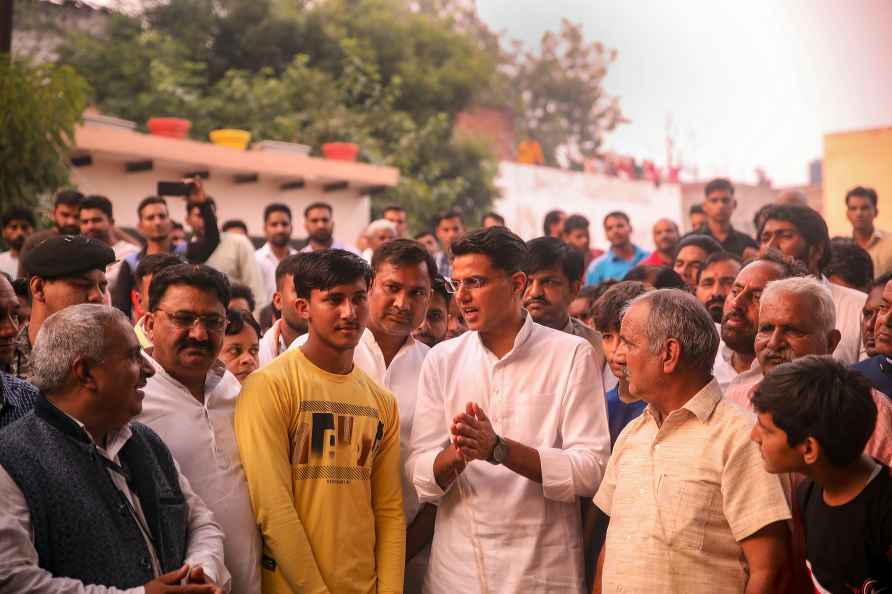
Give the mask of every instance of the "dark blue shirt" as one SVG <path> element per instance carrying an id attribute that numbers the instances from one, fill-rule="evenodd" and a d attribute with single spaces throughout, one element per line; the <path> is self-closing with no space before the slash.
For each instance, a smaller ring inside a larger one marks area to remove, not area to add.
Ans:
<path id="1" fill-rule="evenodd" d="M 892 364 L 887 359 L 885 355 L 878 355 L 859 362 L 850 367 L 860 372 L 869 380 L 873 387 L 884 394 L 888 397 L 892 398 Z"/>
<path id="2" fill-rule="evenodd" d="M 606 394 L 607 404 L 608 424 L 612 448 L 623 428 L 631 421 L 640 415 L 646 407 L 646 402 L 642 401 L 638 401 L 631 403 L 626 403 L 619 399 L 619 383 L 615 387 Z"/>
<path id="3" fill-rule="evenodd" d="M 4 372 L 0 372 L 0 429 L 24 416 L 32 409 L 39 394 L 37 388 L 25 381 Z"/>

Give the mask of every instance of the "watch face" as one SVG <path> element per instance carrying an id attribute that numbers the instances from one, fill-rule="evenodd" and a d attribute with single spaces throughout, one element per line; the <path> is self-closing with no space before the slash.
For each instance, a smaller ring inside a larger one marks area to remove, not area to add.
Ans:
<path id="1" fill-rule="evenodd" d="M 493 453 L 493 457 L 497 462 L 501 464 L 505 462 L 507 457 L 507 447 L 504 441 L 500 439 L 494 449 Z"/>

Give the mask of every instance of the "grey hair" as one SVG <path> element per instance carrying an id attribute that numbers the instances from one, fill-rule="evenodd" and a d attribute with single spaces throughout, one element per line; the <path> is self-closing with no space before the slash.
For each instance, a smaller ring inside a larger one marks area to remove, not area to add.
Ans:
<path id="1" fill-rule="evenodd" d="M 836 309 L 830 290 L 814 277 L 807 276 L 805 277 L 793 277 L 772 281 L 766 284 L 760 299 L 760 313 L 766 302 L 780 294 L 807 295 L 817 300 L 817 310 L 808 314 L 814 316 L 820 324 L 821 331 L 826 334 L 833 330 L 836 326 Z"/>
<path id="2" fill-rule="evenodd" d="M 79 304 L 64 308 L 48 317 L 41 326 L 32 350 L 32 374 L 29 381 L 45 393 L 53 393 L 62 387 L 75 362 L 80 358 L 90 358 L 100 362 L 103 358 L 109 326 L 116 321 L 130 326 L 127 318 L 119 309 L 99 304 Z"/>
<path id="3" fill-rule="evenodd" d="M 642 294 L 629 302 L 624 311 L 639 303 L 650 303 L 650 310 L 644 331 L 648 341 L 650 352 L 657 355 L 671 337 L 681 343 L 681 353 L 680 360 L 685 363 L 687 368 L 698 371 L 710 376 L 719 346 L 719 338 L 715 325 L 705 307 L 690 293 L 676 289 L 661 289 Z"/>
<path id="4" fill-rule="evenodd" d="M 378 219 L 371 222 L 366 228 L 365 235 L 370 235 L 382 230 L 388 229 L 396 235 L 397 233 L 397 227 L 393 222 L 386 219 Z"/>

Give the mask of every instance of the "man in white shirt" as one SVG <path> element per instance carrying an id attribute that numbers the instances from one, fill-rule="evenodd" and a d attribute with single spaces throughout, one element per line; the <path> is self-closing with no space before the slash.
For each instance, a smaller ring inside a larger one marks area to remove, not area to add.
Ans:
<path id="1" fill-rule="evenodd" d="M 219 243 L 207 259 L 205 263 L 226 275 L 232 284 L 241 284 L 250 288 L 257 304 L 267 304 L 269 299 L 260 269 L 257 264 L 253 245 L 247 237 L 238 233 L 224 232 L 220 234 Z M 204 219 L 201 214 L 201 207 L 199 203 L 189 202 L 187 206 L 187 214 L 186 221 L 198 238 L 202 238 L 205 234 Z M 214 200 L 208 197 L 205 201 L 215 208 Z"/>
<path id="2" fill-rule="evenodd" d="M 33 412 L 0 432 L 0 531 L 3 545 L 0 549 L 0 583 L 4 592 L 54 594 L 156 594 L 175 591 L 208 594 L 229 592 L 230 580 L 223 557 L 223 534 L 212 515 L 179 470 L 167 447 L 151 429 L 130 420 L 141 410 L 145 381 L 153 374 L 126 316 L 118 310 L 97 303 L 70 306 L 46 319 L 34 347 L 33 381 L 43 394 L 38 399 Z"/>
<path id="3" fill-rule="evenodd" d="M 434 347 L 425 359 L 419 380 L 408 467 L 421 502 L 438 503 L 436 526 L 424 591 L 431 594 L 478 591 L 512 594 L 519 592 L 583 592 L 584 586 L 580 509 L 576 498 L 593 495 L 600 482 L 610 447 L 600 368 L 595 365 L 593 348 L 584 339 L 537 324 L 522 308 L 527 250 L 522 240 L 502 226 L 475 231 L 453 243 L 452 288 L 470 331 Z"/>
<path id="4" fill-rule="evenodd" d="M 143 408 L 137 419 L 157 432 L 171 450 L 183 473 L 214 514 L 225 535 L 225 557 L 232 576 L 233 592 L 241 594 L 260 594 L 261 543 L 234 434 L 233 419 L 240 383 L 216 358 L 222 348 L 230 286 L 221 273 L 207 266 L 184 264 L 164 268 L 153 277 L 149 293 L 149 310 L 143 325 L 154 346 L 149 352 L 154 375 L 148 380 Z"/>
<path id="5" fill-rule="evenodd" d="M 836 309 L 836 327 L 843 336 L 833 353 L 833 357 L 848 365 L 858 363 L 861 346 L 861 313 L 867 297 L 865 293 L 829 282 L 823 273 L 831 257 L 831 245 L 827 225 L 819 213 L 805 206 L 777 204 L 766 209 L 762 216 L 757 238 L 761 249 L 774 248 L 803 262 L 810 273 L 820 280 L 831 292 Z"/>
<path id="6" fill-rule="evenodd" d="M 333 211 L 332 206 L 324 202 L 315 202 L 306 207 L 304 211 L 305 221 L 305 228 L 308 238 L 308 244 L 302 248 L 301 252 L 308 252 L 329 249 L 341 249 L 356 253 L 356 249 L 334 239 L 333 234 L 334 230 Z"/>
<path id="7" fill-rule="evenodd" d="M 20 253 L 25 242 L 32 233 L 36 225 L 34 214 L 30 209 L 22 207 L 12 207 L 3 213 L 0 223 L 3 239 L 10 250 L 0 253 L 0 271 L 5 272 L 14 281 L 18 276 L 20 257 Z"/>
<path id="8" fill-rule="evenodd" d="M 294 281 L 295 276 L 301 274 L 302 267 L 306 262 L 306 256 L 299 253 L 287 257 L 278 264 L 275 273 L 276 290 L 273 295 L 273 305 L 280 313 L 280 317 L 264 334 L 260 341 L 258 357 L 259 366 L 262 367 L 287 350 L 290 345 L 299 337 L 307 334 L 307 321 L 298 314 L 296 307 L 297 296 Z"/>
<path id="9" fill-rule="evenodd" d="M 138 246 L 123 240 L 112 241 L 110 231 L 114 223 L 112 204 L 110 200 L 104 196 L 93 195 L 84 197 L 78 206 L 81 234 L 102 242 L 111 247 L 115 254 L 115 262 L 106 269 L 106 278 L 111 288 L 115 285 L 122 261 L 128 256 L 139 253 L 140 250 Z"/>
<path id="10" fill-rule="evenodd" d="M 277 289 L 275 275 L 277 266 L 288 256 L 298 252 L 290 246 L 292 231 L 292 215 L 290 207 L 281 203 L 273 203 L 266 206 L 264 210 L 264 232 L 266 239 L 266 243 L 254 253 L 262 275 L 267 295 L 271 297 Z M 266 302 L 259 305 L 265 306 Z"/>

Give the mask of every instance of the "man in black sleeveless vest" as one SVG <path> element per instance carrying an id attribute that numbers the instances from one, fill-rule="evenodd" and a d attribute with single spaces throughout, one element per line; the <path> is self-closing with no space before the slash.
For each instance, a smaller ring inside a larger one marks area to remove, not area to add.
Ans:
<path id="1" fill-rule="evenodd" d="M 79 304 L 61 310 L 45 320 L 34 344 L 32 380 L 42 393 L 32 412 L 0 432 L 0 556 L 0 590 L 7 592 L 109 594 L 132 589 L 149 593 L 222 594 L 228 590 L 229 574 L 223 563 L 223 535 L 207 508 L 182 476 L 168 449 L 153 431 L 129 420 L 142 410 L 142 388 L 154 371 L 144 357 L 126 316 L 114 308 L 96 304 Z"/>

